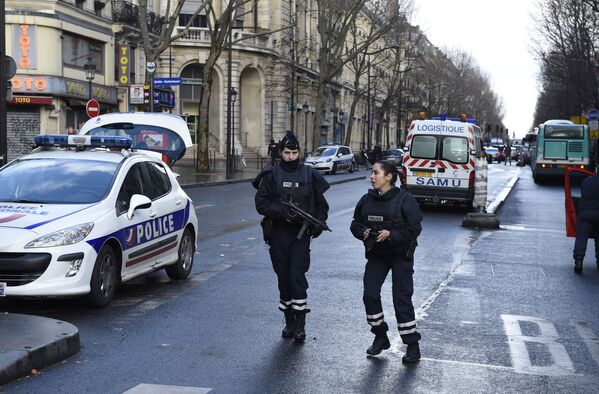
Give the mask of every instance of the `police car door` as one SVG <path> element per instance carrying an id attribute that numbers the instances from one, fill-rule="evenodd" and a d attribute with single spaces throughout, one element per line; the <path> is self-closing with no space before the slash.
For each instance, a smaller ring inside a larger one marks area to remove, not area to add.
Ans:
<path id="1" fill-rule="evenodd" d="M 469 176 L 470 172 L 469 168 L 468 153 L 469 148 L 468 138 L 464 135 L 456 134 L 455 136 L 443 135 L 440 136 L 440 159 L 438 162 L 437 184 L 440 188 L 439 193 L 440 200 L 446 197 L 453 199 L 462 199 L 466 197 L 467 191 L 469 184 Z"/>
<path id="2" fill-rule="evenodd" d="M 152 201 L 151 214 L 151 229 L 149 224 L 145 224 L 144 235 L 145 239 L 148 243 L 148 249 L 153 257 L 148 261 L 148 265 L 155 266 L 176 260 L 178 253 L 178 243 L 181 237 L 183 229 L 187 220 L 186 199 L 176 194 L 173 188 L 164 164 L 159 162 L 147 161 L 144 165 L 143 187 L 146 194 Z"/>
<path id="3" fill-rule="evenodd" d="M 132 274 L 137 271 L 148 265 L 149 261 L 152 257 L 147 250 L 149 243 L 146 239 L 146 235 L 145 231 L 147 223 L 151 223 L 153 212 L 156 210 L 152 207 L 144 209 L 137 209 L 130 220 L 127 215 L 131 198 L 134 194 L 145 195 L 143 184 L 144 162 L 137 162 L 130 166 L 119 188 L 116 203 L 116 213 L 119 230 L 118 236 L 122 249 L 122 260 L 121 275 L 124 280 Z"/>

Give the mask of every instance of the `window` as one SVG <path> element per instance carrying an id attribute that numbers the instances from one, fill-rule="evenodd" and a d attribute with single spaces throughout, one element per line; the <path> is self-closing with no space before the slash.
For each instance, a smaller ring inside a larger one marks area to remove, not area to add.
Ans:
<path id="1" fill-rule="evenodd" d="M 144 195 L 144 191 L 142 187 L 142 163 L 137 163 L 132 166 L 128 173 L 118 194 L 116 206 L 117 215 L 120 215 L 128 211 L 131 198 L 134 194 L 139 194 Z"/>
<path id="2" fill-rule="evenodd" d="M 181 77 L 185 80 L 181 86 L 180 94 L 182 100 L 187 101 L 199 102 L 201 97 L 202 91 L 203 66 L 199 64 L 193 64 L 184 68 L 181 73 Z"/>
<path id="3" fill-rule="evenodd" d="M 64 65 L 79 68 L 83 70 L 88 58 L 91 58 L 93 63 L 96 65 L 96 72 L 103 75 L 103 49 L 104 45 L 102 42 L 89 39 L 85 37 L 79 36 L 65 32 L 62 33 L 62 60 Z"/>
<path id="4" fill-rule="evenodd" d="M 97 16 L 102 16 L 102 12 L 105 6 L 105 2 L 96 0 L 95 2 L 94 0 L 94 11 Z"/>
<path id="5" fill-rule="evenodd" d="M 145 162 L 145 167 L 147 171 L 148 178 L 145 182 L 144 187 L 146 194 L 151 200 L 155 200 L 167 194 L 171 189 L 171 184 L 165 168 L 160 164 L 153 162 Z"/>
<path id="6" fill-rule="evenodd" d="M 437 159 L 437 140 L 435 136 L 418 135 L 413 138 L 411 149 L 411 157 L 415 158 L 426 159 Z"/>
<path id="7" fill-rule="evenodd" d="M 442 150 L 442 159 L 455 163 L 462 164 L 467 163 L 468 159 L 468 140 L 463 137 L 446 137 L 443 139 Z"/>
<path id="8" fill-rule="evenodd" d="M 193 27 L 200 28 L 204 28 L 208 27 L 206 15 L 197 15 L 193 20 L 190 26 Z M 179 21 L 179 26 L 187 26 L 190 20 L 193 15 L 191 14 L 181 14 L 180 13 L 178 23 Z"/>
<path id="9" fill-rule="evenodd" d="M 571 139 L 584 139 L 584 132 L 583 127 L 564 127 L 560 128 L 559 126 L 547 126 L 545 129 L 545 137 L 548 138 Z"/>

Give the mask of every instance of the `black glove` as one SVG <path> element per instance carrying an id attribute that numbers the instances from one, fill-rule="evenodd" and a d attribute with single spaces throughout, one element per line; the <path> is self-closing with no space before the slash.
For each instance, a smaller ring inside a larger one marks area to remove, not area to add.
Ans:
<path id="1" fill-rule="evenodd" d="M 322 234 L 323 230 L 321 227 L 318 227 L 311 230 L 312 238 L 316 238 Z"/>

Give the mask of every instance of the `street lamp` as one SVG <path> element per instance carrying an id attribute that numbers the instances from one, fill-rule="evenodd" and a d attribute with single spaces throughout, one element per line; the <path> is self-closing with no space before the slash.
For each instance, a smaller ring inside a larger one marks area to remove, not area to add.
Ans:
<path id="1" fill-rule="evenodd" d="M 234 104 L 236 101 L 237 91 L 232 86 L 230 92 L 230 97 L 232 109 L 231 112 L 231 139 L 232 145 L 231 143 L 232 161 L 232 168 L 234 172 L 235 170 L 235 136 L 234 117 L 235 119 L 234 112 Z"/>
<path id="2" fill-rule="evenodd" d="M 305 102 L 302 107 L 305 115 L 304 126 L 304 159 L 306 158 L 307 154 L 307 123 L 309 110 L 310 108 L 307 102 Z"/>
<path id="3" fill-rule="evenodd" d="M 85 76 L 88 81 L 89 91 L 89 93 L 88 97 L 91 101 L 92 97 L 92 81 L 95 77 L 96 69 L 96 65 L 92 62 L 92 58 L 88 57 L 87 62 L 84 64 Z"/>

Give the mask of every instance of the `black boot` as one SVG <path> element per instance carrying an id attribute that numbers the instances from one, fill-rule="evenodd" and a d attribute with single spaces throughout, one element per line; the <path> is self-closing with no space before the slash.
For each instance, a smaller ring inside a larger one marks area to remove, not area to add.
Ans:
<path id="1" fill-rule="evenodd" d="M 380 354 L 384 350 L 390 348 L 390 342 L 387 335 L 388 325 L 384 322 L 378 326 L 376 326 L 371 328 L 371 332 L 375 334 L 375 338 L 372 345 L 366 351 L 368 355 L 376 355 Z"/>
<path id="2" fill-rule="evenodd" d="M 582 273 L 583 259 L 579 258 L 576 258 L 574 264 L 574 272 L 579 274 Z"/>
<path id="3" fill-rule="evenodd" d="M 299 314 L 295 315 L 295 327 L 293 335 L 294 339 L 298 341 L 302 341 L 305 340 L 306 336 L 305 329 L 305 323 L 306 313 L 301 313 L 303 314 Z"/>
<path id="4" fill-rule="evenodd" d="M 283 330 L 282 331 L 282 337 L 285 338 L 290 338 L 294 336 L 294 333 L 296 324 L 296 320 L 295 316 L 292 311 L 285 311 L 285 326 Z"/>
<path id="5" fill-rule="evenodd" d="M 402 362 L 405 363 L 414 363 L 420 360 L 421 356 L 418 342 L 415 343 L 407 345 L 407 349 L 405 354 L 402 358 Z"/>

